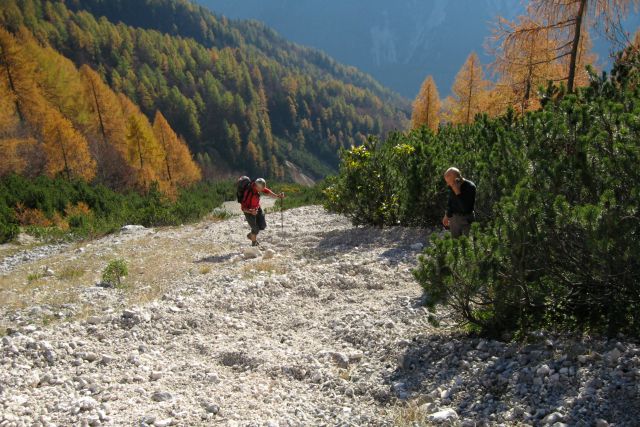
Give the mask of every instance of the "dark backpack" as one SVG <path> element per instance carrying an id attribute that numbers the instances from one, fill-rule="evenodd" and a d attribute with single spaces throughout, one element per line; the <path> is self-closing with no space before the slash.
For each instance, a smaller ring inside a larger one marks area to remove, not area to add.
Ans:
<path id="1" fill-rule="evenodd" d="M 242 203 L 244 201 L 247 191 L 250 187 L 253 182 L 248 176 L 243 176 L 238 179 L 237 184 L 237 199 L 238 203 Z"/>

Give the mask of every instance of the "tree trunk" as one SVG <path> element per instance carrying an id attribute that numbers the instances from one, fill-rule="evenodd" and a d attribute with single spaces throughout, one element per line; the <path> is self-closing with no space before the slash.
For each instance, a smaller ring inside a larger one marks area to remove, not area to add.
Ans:
<path id="1" fill-rule="evenodd" d="M 95 87 L 93 82 L 89 76 L 89 82 L 91 86 L 92 92 L 96 106 L 96 110 L 98 115 L 101 133 L 102 135 L 104 144 L 107 145 L 107 140 L 106 133 L 102 116 L 102 114 Z"/>
<path id="2" fill-rule="evenodd" d="M 528 65 L 527 76 L 525 85 L 525 89 L 524 98 L 522 106 L 523 115 L 528 108 L 531 95 L 532 82 L 533 78 L 533 49 L 535 48 L 534 44 L 535 42 L 533 37 L 531 37 L 531 43 L 528 60 Z"/>
<path id="3" fill-rule="evenodd" d="M 137 142 L 140 164 L 140 170 L 142 171 L 144 167 L 143 160 L 142 150 L 140 141 L 141 137 L 139 135 L 136 142 Z"/>
<path id="4" fill-rule="evenodd" d="M 426 124 L 430 129 L 430 95 L 431 89 L 430 85 L 427 89 L 427 93 L 426 114 Z"/>
<path id="5" fill-rule="evenodd" d="M 67 154 L 64 146 L 64 142 L 62 140 L 59 129 L 57 132 L 58 138 L 57 138 L 59 145 L 60 145 L 63 157 L 64 165 L 64 170 L 66 174 L 67 180 L 70 181 L 70 170 L 68 165 Z"/>
<path id="6" fill-rule="evenodd" d="M 584 15 L 586 12 L 587 0 L 580 0 L 580 4 L 578 12 L 575 18 L 575 27 L 574 38 L 572 44 L 568 82 L 568 92 L 573 94 L 578 55 L 581 38 L 581 32 Z"/>
<path id="7" fill-rule="evenodd" d="M 159 126 L 160 128 L 162 144 L 165 152 L 165 160 L 167 172 L 170 184 L 174 184 L 172 182 L 172 178 L 170 168 L 169 159 L 169 155 L 166 142 L 165 139 L 164 130 L 161 124 Z"/>
<path id="8" fill-rule="evenodd" d="M 471 106 L 472 100 L 473 81 L 475 66 L 475 61 L 472 61 L 470 69 L 469 88 L 467 106 L 466 119 L 465 123 L 469 125 L 470 121 Z"/>
<path id="9" fill-rule="evenodd" d="M 10 88 L 13 93 L 17 95 L 11 72 L 7 58 L 5 52 L 0 52 L 2 61 L 4 63 L 8 78 Z M 19 104 L 18 98 L 16 95 L 15 105 L 17 113 L 22 124 L 25 122 L 24 117 Z"/>

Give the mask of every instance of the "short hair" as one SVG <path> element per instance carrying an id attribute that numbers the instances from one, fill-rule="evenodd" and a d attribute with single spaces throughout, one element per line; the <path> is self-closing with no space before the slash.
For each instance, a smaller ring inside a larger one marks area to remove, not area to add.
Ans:
<path id="1" fill-rule="evenodd" d="M 454 167 L 450 167 L 444 174 L 445 177 L 451 174 L 453 174 L 457 177 L 455 178 L 462 178 L 462 175 L 459 169 Z"/>

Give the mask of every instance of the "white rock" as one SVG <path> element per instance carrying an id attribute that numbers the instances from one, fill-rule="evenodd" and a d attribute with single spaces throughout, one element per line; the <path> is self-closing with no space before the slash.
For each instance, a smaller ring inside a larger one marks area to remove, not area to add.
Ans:
<path id="1" fill-rule="evenodd" d="M 36 242 L 35 238 L 25 233 L 19 233 L 14 242 L 20 245 L 27 245 L 32 244 Z"/>
<path id="2" fill-rule="evenodd" d="M 94 362 L 98 359 L 98 355 L 96 353 L 90 352 L 85 352 L 81 354 L 81 358 L 89 362 Z"/>
<path id="3" fill-rule="evenodd" d="M 217 405 L 213 403 L 208 403 L 206 404 L 205 405 L 205 410 L 209 413 L 214 414 L 214 415 L 219 413 L 220 411 L 220 407 Z"/>
<path id="4" fill-rule="evenodd" d="M 153 425 L 157 427 L 167 427 L 173 425 L 173 419 L 171 418 L 166 418 L 168 419 L 156 420 L 154 421 Z"/>
<path id="5" fill-rule="evenodd" d="M 414 250 L 419 251 L 417 250 L 422 250 L 424 246 L 422 243 L 416 243 L 412 245 L 411 244 L 411 249 Z"/>
<path id="6" fill-rule="evenodd" d="M 260 257 L 261 253 L 259 249 L 255 247 L 248 247 L 250 248 L 245 248 L 243 251 L 243 255 L 244 259 L 254 259 Z"/>
<path id="7" fill-rule="evenodd" d="M 276 253 L 273 249 L 267 249 L 262 256 L 264 260 L 267 260 L 272 259 L 275 257 Z"/>
<path id="8" fill-rule="evenodd" d="M 146 227 L 145 227 L 141 225 L 126 225 L 121 228 L 121 233 L 126 234 L 131 234 L 142 231 L 146 230 Z"/>
<path id="9" fill-rule="evenodd" d="M 428 415 L 428 420 L 435 422 L 441 422 L 458 420 L 459 417 L 455 410 L 451 408 L 444 408 L 439 411 Z"/>
<path id="10" fill-rule="evenodd" d="M 561 413 L 557 412 L 552 412 L 554 413 L 549 414 L 543 418 L 542 423 L 545 424 L 553 424 L 561 420 L 562 420 L 563 416 Z"/>
<path id="11" fill-rule="evenodd" d="M 96 316 L 89 316 L 86 320 L 87 323 L 93 325 L 99 324 L 101 320 L 100 317 Z"/>
<path id="12" fill-rule="evenodd" d="M 551 370 L 548 365 L 545 364 L 538 368 L 536 371 L 537 376 L 542 377 L 549 375 L 549 374 L 551 371 Z"/>
<path id="13" fill-rule="evenodd" d="M 86 396 L 84 396 L 75 401 L 73 405 L 76 409 L 80 411 L 91 410 L 95 409 L 98 405 L 97 401 L 94 399 L 90 397 Z"/>
<path id="14" fill-rule="evenodd" d="M 114 359 L 114 357 L 110 355 L 106 354 L 103 354 L 101 358 L 101 363 L 106 365 L 107 364 L 111 363 Z"/>
<path id="15" fill-rule="evenodd" d="M 343 368 L 347 368 L 349 365 L 349 357 L 343 353 L 335 352 L 331 354 L 331 355 L 334 361 L 339 367 Z"/>
<path id="16" fill-rule="evenodd" d="M 595 422 L 596 427 L 609 427 L 610 424 L 605 420 L 603 419 L 597 419 Z"/>
<path id="17" fill-rule="evenodd" d="M 134 318 L 136 315 L 136 311 L 128 309 L 124 309 L 122 313 L 122 317 L 125 318 L 129 319 L 130 318 Z"/>
<path id="18" fill-rule="evenodd" d="M 173 397 L 171 393 L 164 391 L 157 391 L 153 393 L 152 398 L 153 401 L 160 402 L 169 401 L 173 399 Z"/>
<path id="19" fill-rule="evenodd" d="M 28 325 L 23 328 L 22 329 L 22 333 L 28 334 L 31 333 L 35 332 L 37 329 L 38 328 L 34 325 Z"/>
<path id="20" fill-rule="evenodd" d="M 151 381 L 156 381 L 162 378 L 162 372 L 158 371 L 152 371 L 150 375 L 149 376 Z"/>
<path id="21" fill-rule="evenodd" d="M 622 354 L 618 348 L 614 348 L 614 349 L 607 353 L 606 357 L 609 362 L 613 364 L 616 363 L 621 356 Z"/>

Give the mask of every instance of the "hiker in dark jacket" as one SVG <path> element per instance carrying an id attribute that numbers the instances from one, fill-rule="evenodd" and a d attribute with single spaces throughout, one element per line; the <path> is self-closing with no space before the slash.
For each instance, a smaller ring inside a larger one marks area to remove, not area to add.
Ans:
<path id="1" fill-rule="evenodd" d="M 266 219 L 263 211 L 260 205 L 260 198 L 261 194 L 266 194 L 272 197 L 281 199 L 284 198 L 284 193 L 276 194 L 266 186 L 266 182 L 263 178 L 259 178 L 252 182 L 245 191 L 241 204 L 241 208 L 247 221 L 251 228 L 251 232 L 246 237 L 251 240 L 253 246 L 258 246 L 259 244 L 257 237 L 260 231 L 266 229 Z"/>
<path id="2" fill-rule="evenodd" d="M 444 173 L 444 178 L 450 189 L 447 210 L 442 222 L 445 227 L 450 229 L 451 234 L 455 238 L 469 234 L 471 224 L 475 218 L 474 208 L 476 195 L 476 187 L 474 183 L 462 177 L 461 173 L 457 168 L 451 167 Z"/>

